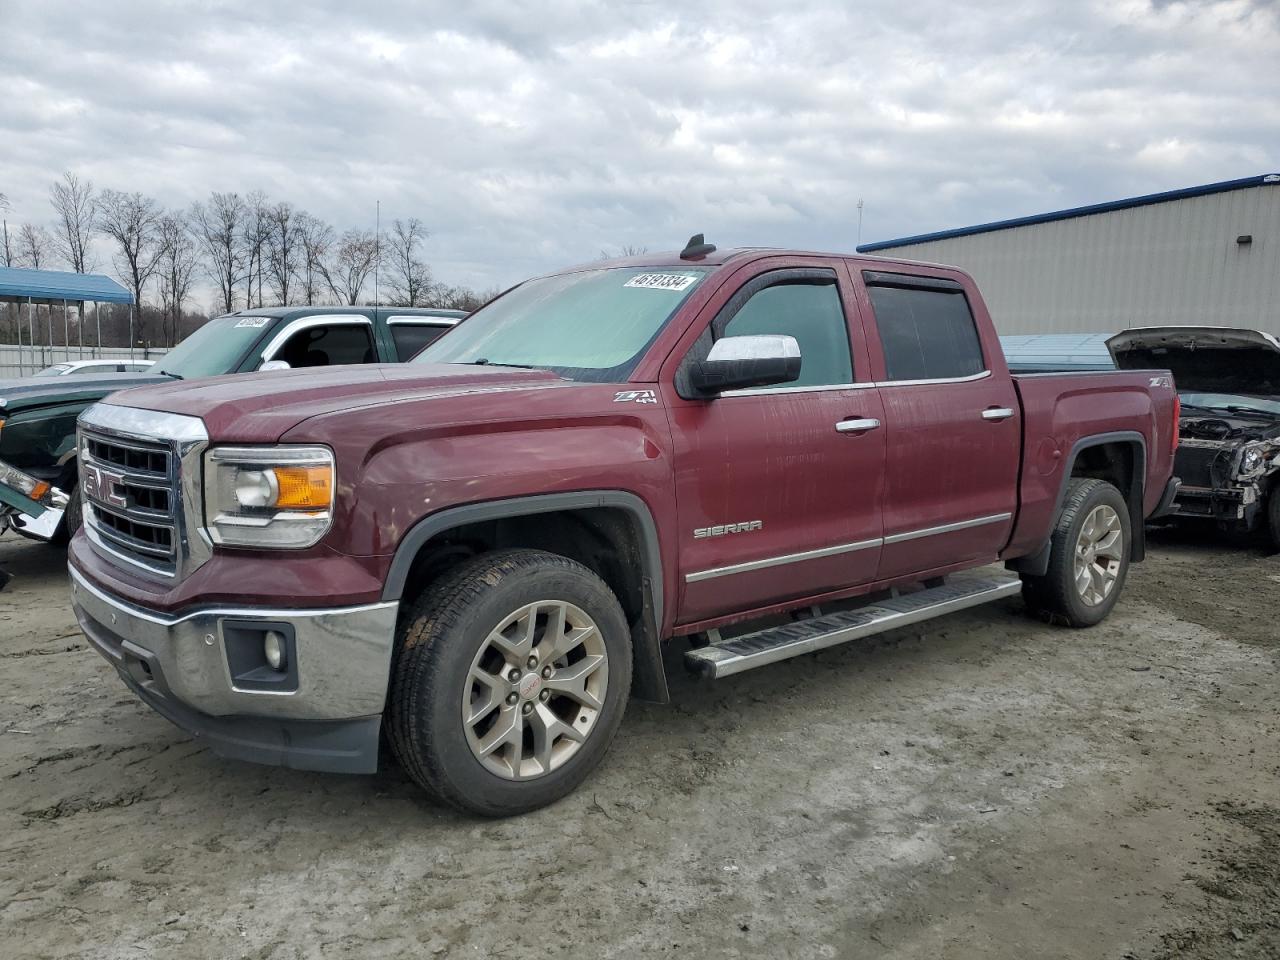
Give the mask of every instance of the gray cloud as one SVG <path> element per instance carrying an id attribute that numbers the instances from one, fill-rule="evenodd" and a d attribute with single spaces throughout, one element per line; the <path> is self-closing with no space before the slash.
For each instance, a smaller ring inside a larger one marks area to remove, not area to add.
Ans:
<path id="1" fill-rule="evenodd" d="M 857 199 L 865 198 L 864 241 L 1265 172 L 1280 167 L 1280 105 L 1272 94 L 1280 62 L 1280 17 L 1274 4 L 1245 2 L 1015 2 L 965 7 L 935 0 L 907 4 L 814 2 L 797 9 L 760 0 L 616 4 L 481 2 L 459 5 L 413 3 L 247 2 L 81 4 L 54 0 L 0 0 L 5 39 L 0 60 L 0 190 L 10 195 L 12 219 L 48 219 L 47 186 L 62 169 L 73 169 L 103 186 L 150 192 L 169 205 L 185 205 L 215 189 L 264 190 L 342 225 L 372 225 L 374 201 L 381 199 L 384 217 L 420 216 L 433 232 L 427 250 L 439 279 L 482 286 L 507 283 L 624 244 L 670 249 L 698 230 L 717 242 L 850 249 L 856 244 Z"/>

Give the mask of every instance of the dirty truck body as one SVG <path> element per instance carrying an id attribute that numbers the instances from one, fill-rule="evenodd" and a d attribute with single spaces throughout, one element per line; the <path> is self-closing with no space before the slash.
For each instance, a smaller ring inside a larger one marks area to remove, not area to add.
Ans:
<path id="1" fill-rule="evenodd" d="M 124 392 L 81 417 L 81 467 L 95 472 L 85 527 L 69 551 L 75 606 L 84 633 L 142 699 L 225 755 L 301 768 L 372 772 L 382 731 L 412 777 L 444 801 L 481 814 L 514 814 L 571 791 L 602 758 L 629 696 L 665 701 L 662 643 L 687 636 L 686 664 L 714 678 L 1022 591 L 1034 612 L 1078 627 L 1098 622 L 1117 600 L 1129 561 L 1143 558 L 1142 524 L 1174 495 L 1175 395 L 1166 371 L 1010 376 L 984 304 L 970 277 L 953 268 L 835 255 L 709 248 L 580 267 L 514 287 L 408 363 L 225 378 Z"/>

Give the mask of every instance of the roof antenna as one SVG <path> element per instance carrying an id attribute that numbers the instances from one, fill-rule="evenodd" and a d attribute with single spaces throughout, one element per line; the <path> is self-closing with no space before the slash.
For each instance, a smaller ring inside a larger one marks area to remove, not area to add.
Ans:
<path id="1" fill-rule="evenodd" d="M 691 237 L 686 246 L 679 255 L 681 259 L 691 260 L 703 258 L 716 250 L 716 246 L 705 242 L 704 234 L 700 233 Z"/>

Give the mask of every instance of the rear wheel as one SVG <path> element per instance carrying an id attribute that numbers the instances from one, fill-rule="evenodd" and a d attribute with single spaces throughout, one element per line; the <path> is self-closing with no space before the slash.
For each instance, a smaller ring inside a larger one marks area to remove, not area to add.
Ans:
<path id="1" fill-rule="evenodd" d="M 631 649 L 626 619 L 613 593 L 592 571 L 565 557 L 533 550 L 510 550 L 481 555 L 463 563 L 429 588 L 402 622 L 388 700 L 388 733 L 394 754 L 412 778 L 438 798 L 461 810 L 487 816 L 514 815 L 551 803 L 575 789 L 601 761 L 621 721 L 630 687 Z"/>
<path id="2" fill-rule="evenodd" d="M 1077 478 L 1070 481 L 1065 501 L 1052 534 L 1050 560 L 1044 576 L 1023 575 L 1023 595 L 1030 611 L 1044 619 L 1076 627 L 1092 626 L 1105 618 L 1117 602 L 1127 575 L 1131 537 L 1130 519 L 1124 498 L 1113 485 L 1097 479 Z"/>

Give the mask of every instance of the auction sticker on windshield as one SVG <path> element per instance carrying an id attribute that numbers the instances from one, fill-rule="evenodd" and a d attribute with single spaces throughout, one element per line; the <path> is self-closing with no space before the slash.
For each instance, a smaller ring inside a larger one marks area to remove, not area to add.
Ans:
<path id="1" fill-rule="evenodd" d="M 271 318 L 267 317 L 246 317 L 239 320 L 235 325 L 236 328 L 260 328 L 265 326 L 270 322 Z"/>
<path id="2" fill-rule="evenodd" d="M 630 287 L 679 291 L 683 291 L 699 279 L 696 275 L 649 273 L 635 276 L 624 284 L 625 287 Z"/>

